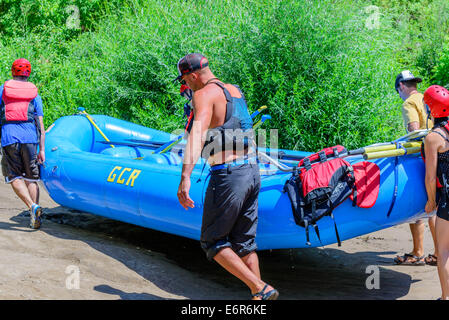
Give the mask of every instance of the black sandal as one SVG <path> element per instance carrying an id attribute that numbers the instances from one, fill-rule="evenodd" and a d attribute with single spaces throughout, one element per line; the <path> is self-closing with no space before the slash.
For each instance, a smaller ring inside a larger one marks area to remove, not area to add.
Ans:
<path id="1" fill-rule="evenodd" d="M 437 256 L 433 255 L 434 254 L 429 254 L 425 259 L 425 263 L 428 265 L 433 266 L 437 266 L 437 262 L 438 260 Z"/>
<path id="2" fill-rule="evenodd" d="M 279 292 L 275 289 L 269 291 L 265 293 L 264 292 L 268 286 L 268 284 L 265 284 L 264 288 L 261 291 L 251 295 L 253 296 L 251 297 L 260 297 L 262 301 L 263 300 L 275 300 L 278 298 L 279 294 Z"/>
<path id="3" fill-rule="evenodd" d="M 394 259 L 394 262 L 398 265 L 409 265 L 422 266 L 426 264 L 425 259 L 424 261 L 424 256 L 418 257 L 414 255 L 409 254 L 405 254 L 402 257 L 398 256 Z"/>

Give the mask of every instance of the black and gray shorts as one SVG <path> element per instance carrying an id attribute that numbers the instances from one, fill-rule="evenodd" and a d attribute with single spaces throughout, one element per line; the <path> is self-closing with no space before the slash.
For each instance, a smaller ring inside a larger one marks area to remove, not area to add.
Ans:
<path id="1" fill-rule="evenodd" d="M 38 144 L 25 144 L 15 143 L 2 148 L 2 162 L 1 160 L 2 173 L 5 178 L 6 183 L 10 183 L 16 179 L 23 179 L 28 181 L 37 182 L 40 178 L 40 170 L 37 157 L 37 152 Z"/>
<path id="2" fill-rule="evenodd" d="M 228 247 L 232 248 L 241 258 L 258 249 L 255 240 L 258 217 L 258 197 L 260 189 L 260 179 L 259 166 L 256 162 L 228 167 L 223 169 L 212 171 L 210 181 L 206 193 L 204 204 L 200 242 L 203 249 L 206 253 L 209 260 L 212 260 L 217 253 L 222 249 Z"/>

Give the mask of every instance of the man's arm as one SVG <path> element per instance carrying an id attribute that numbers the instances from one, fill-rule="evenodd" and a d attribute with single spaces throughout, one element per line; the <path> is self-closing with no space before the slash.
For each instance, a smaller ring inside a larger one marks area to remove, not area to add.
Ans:
<path id="1" fill-rule="evenodd" d="M 407 127 L 407 131 L 410 133 L 414 131 L 419 129 L 420 128 L 419 123 L 420 122 L 412 121 L 414 122 L 410 122 Z"/>
<path id="2" fill-rule="evenodd" d="M 45 129 L 42 116 L 38 116 L 38 124 L 40 127 L 40 131 L 41 133 L 39 143 L 39 151 L 38 158 L 41 163 L 44 163 L 45 161 Z"/>
<path id="3" fill-rule="evenodd" d="M 194 118 L 195 120 L 188 138 L 184 154 L 183 166 L 182 170 L 181 181 L 178 190 L 178 199 L 182 206 L 186 209 L 194 207 L 193 199 L 192 201 L 189 196 L 190 184 L 190 176 L 200 156 L 210 124 L 212 116 L 213 105 L 212 100 L 205 92 L 200 91 L 194 93 Z"/>
<path id="4" fill-rule="evenodd" d="M 43 111 L 43 105 L 41 97 L 39 95 L 35 98 L 34 102 L 35 110 L 34 110 L 37 117 L 37 122 L 36 120 L 34 125 L 39 126 L 40 132 L 39 147 L 38 161 L 41 163 L 45 162 L 45 129 L 43 121 L 44 112 Z"/>

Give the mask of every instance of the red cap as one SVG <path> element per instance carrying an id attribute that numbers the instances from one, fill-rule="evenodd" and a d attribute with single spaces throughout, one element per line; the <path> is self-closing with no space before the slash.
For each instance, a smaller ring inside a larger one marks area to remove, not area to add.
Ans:
<path id="1" fill-rule="evenodd" d="M 31 72 L 31 66 L 30 62 L 26 59 L 22 58 L 15 60 L 12 65 L 11 72 L 12 70 L 12 76 L 24 76 L 29 77 Z"/>
<path id="2" fill-rule="evenodd" d="M 431 114 L 434 118 L 449 117 L 449 91 L 445 88 L 441 86 L 437 85 L 432 85 L 425 91 L 424 96 L 424 100 L 425 104 L 429 107 Z"/>

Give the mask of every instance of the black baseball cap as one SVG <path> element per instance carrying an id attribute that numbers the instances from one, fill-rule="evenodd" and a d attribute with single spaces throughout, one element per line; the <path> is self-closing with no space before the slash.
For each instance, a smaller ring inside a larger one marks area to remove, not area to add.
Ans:
<path id="1" fill-rule="evenodd" d="M 400 82 L 409 82 L 407 81 L 419 83 L 422 82 L 422 79 L 418 77 L 416 77 L 408 70 L 404 70 L 396 77 L 395 86 L 396 91 L 398 91 L 399 86 Z"/>
<path id="2" fill-rule="evenodd" d="M 182 77 L 183 76 L 189 74 L 193 72 L 201 69 L 208 66 L 209 64 L 208 60 L 206 57 L 199 53 L 190 53 L 180 59 L 177 64 L 178 73 L 178 77 L 173 81 L 179 81 Z"/>

